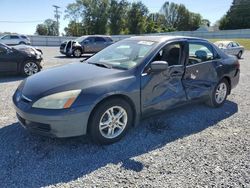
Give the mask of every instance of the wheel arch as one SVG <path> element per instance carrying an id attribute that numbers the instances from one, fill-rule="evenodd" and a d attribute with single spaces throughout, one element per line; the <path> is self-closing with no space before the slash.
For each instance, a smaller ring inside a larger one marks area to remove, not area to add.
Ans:
<path id="1" fill-rule="evenodd" d="M 108 100 L 113 99 L 118 99 L 116 98 L 123 100 L 129 104 L 132 110 L 133 116 L 133 127 L 136 120 L 136 116 L 137 114 L 135 105 L 131 98 L 124 94 L 112 94 L 114 95 L 110 95 L 103 98 L 98 102 L 96 103 L 94 107 L 91 111 L 88 119 L 87 126 L 87 133 L 89 133 L 89 126 L 94 114 L 95 110 L 101 105 Z"/>
<path id="2" fill-rule="evenodd" d="M 225 79 L 227 81 L 229 85 L 228 94 L 231 94 L 231 80 L 229 76 L 224 76 L 221 80 Z"/>

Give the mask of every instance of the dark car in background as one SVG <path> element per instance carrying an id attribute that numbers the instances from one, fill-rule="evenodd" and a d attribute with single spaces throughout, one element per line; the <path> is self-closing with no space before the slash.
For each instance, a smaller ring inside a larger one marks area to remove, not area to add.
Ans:
<path id="1" fill-rule="evenodd" d="M 100 51 L 113 43 L 113 42 L 110 36 L 96 35 L 91 35 L 89 36 L 83 36 L 76 39 L 63 42 L 60 47 L 60 52 L 65 55 L 70 57 L 72 55 L 75 57 L 80 57 L 82 54 L 87 53 L 96 53 Z"/>
<path id="2" fill-rule="evenodd" d="M 68 137 L 89 134 L 95 142 L 107 144 L 115 142 L 122 138 L 131 127 L 138 123 L 140 119 L 188 103 L 196 101 L 205 102 L 213 107 L 219 107 L 223 105 L 231 91 L 238 84 L 240 75 L 239 62 L 237 58 L 226 54 L 214 45 L 203 39 L 186 37 L 166 36 L 141 36 L 122 40 L 104 49 L 90 58 L 84 63 L 76 63 L 47 70 L 29 77 L 20 84 L 13 97 L 14 104 L 19 122 L 30 131 L 53 137 Z"/>
<path id="3" fill-rule="evenodd" d="M 42 67 L 41 63 L 42 59 L 42 51 L 31 46 L 23 45 L 18 45 L 13 47 L 0 43 L 0 74 L 13 73 L 17 73 L 21 74 L 25 76 L 29 76 L 34 74 L 40 71 Z"/>
<path id="4" fill-rule="evenodd" d="M 2 43 L 8 45 L 20 45 L 18 44 L 30 45 L 31 43 L 30 39 L 25 35 L 13 34 L 8 34 L 10 35 L 5 35 L 1 37 L 0 38 L 0 43 Z"/>

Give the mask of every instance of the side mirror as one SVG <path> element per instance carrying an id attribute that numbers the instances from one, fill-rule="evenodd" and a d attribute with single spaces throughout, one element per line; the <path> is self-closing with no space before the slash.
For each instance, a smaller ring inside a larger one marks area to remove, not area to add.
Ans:
<path id="1" fill-rule="evenodd" d="M 154 61 L 153 63 L 152 61 L 150 68 L 151 66 L 151 72 L 160 72 L 168 69 L 168 67 L 169 67 L 167 62 L 165 61 Z"/>

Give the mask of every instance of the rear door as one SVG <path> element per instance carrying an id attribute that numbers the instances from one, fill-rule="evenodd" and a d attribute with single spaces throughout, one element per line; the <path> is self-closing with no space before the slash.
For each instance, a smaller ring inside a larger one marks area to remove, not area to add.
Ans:
<path id="1" fill-rule="evenodd" d="M 15 45 L 19 44 L 20 40 L 19 36 L 17 35 L 10 35 L 10 43 L 11 45 Z"/>
<path id="2" fill-rule="evenodd" d="M 233 44 L 231 41 L 227 46 L 227 51 L 226 52 L 227 54 L 234 55 L 234 49 Z"/>
<path id="3" fill-rule="evenodd" d="M 165 110 L 179 103 L 186 101 L 186 96 L 184 88 L 182 83 L 182 79 L 184 72 L 185 67 L 184 64 L 186 58 L 187 46 L 185 41 L 179 41 L 165 45 L 161 50 L 160 48 L 158 52 L 151 62 L 146 66 L 141 76 L 141 103 L 142 115 L 146 116 L 152 113 Z M 154 61 L 166 61 L 169 65 L 169 69 L 165 71 L 157 73 L 150 73 L 150 64 Z"/>
<path id="4" fill-rule="evenodd" d="M 106 40 L 102 37 L 95 37 L 95 52 L 99 52 L 100 51 L 106 47 Z"/>
<path id="5" fill-rule="evenodd" d="M 14 53 L 10 51 L 6 48 L 2 46 L 0 46 L 0 72 L 16 72 L 18 67 L 17 68 L 17 63 L 16 59 L 17 61 L 15 54 L 12 54 Z"/>
<path id="6" fill-rule="evenodd" d="M 240 44 L 238 44 L 234 42 L 232 43 L 233 47 L 233 53 L 234 55 L 238 55 L 241 49 L 239 45 Z"/>
<path id="7" fill-rule="evenodd" d="M 187 96 L 189 100 L 208 96 L 210 93 L 213 87 L 217 84 L 218 80 L 217 72 L 217 68 L 221 67 L 220 58 L 219 56 L 214 49 L 209 43 L 205 42 L 189 41 L 189 56 L 186 65 L 185 76 L 184 74 L 183 82 L 186 92 Z"/>

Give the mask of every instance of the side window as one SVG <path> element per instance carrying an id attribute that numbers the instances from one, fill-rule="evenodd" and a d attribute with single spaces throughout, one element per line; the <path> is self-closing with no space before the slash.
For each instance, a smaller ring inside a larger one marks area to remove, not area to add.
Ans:
<path id="1" fill-rule="evenodd" d="M 18 39 L 20 38 L 16 35 L 11 35 L 10 38 L 13 39 Z"/>
<path id="2" fill-rule="evenodd" d="M 101 37 L 95 37 L 95 42 L 99 43 L 103 43 L 107 41 L 103 38 Z"/>
<path id="3" fill-rule="evenodd" d="M 191 65 L 200 63 L 216 59 L 216 58 L 218 58 L 217 54 L 215 57 L 214 55 L 212 46 L 208 45 L 210 44 L 196 43 L 189 43 L 189 58 L 188 65 Z"/>
<path id="4" fill-rule="evenodd" d="M 113 41 L 110 37 L 106 37 L 106 41 L 108 42 L 112 42 Z"/>
<path id="5" fill-rule="evenodd" d="M 233 47 L 238 47 L 239 45 L 238 44 L 234 42 L 233 45 Z"/>
<path id="6" fill-rule="evenodd" d="M 229 43 L 227 47 L 232 48 L 233 47 L 232 43 Z"/>
<path id="7" fill-rule="evenodd" d="M 93 37 L 90 37 L 85 40 L 89 41 L 89 43 L 93 44 L 95 41 Z"/>
<path id="8" fill-rule="evenodd" d="M 165 46 L 160 50 L 154 58 L 153 61 L 164 61 L 168 62 L 169 66 L 178 65 L 182 64 L 181 63 L 181 55 L 182 45 L 179 43 L 173 43 Z"/>

